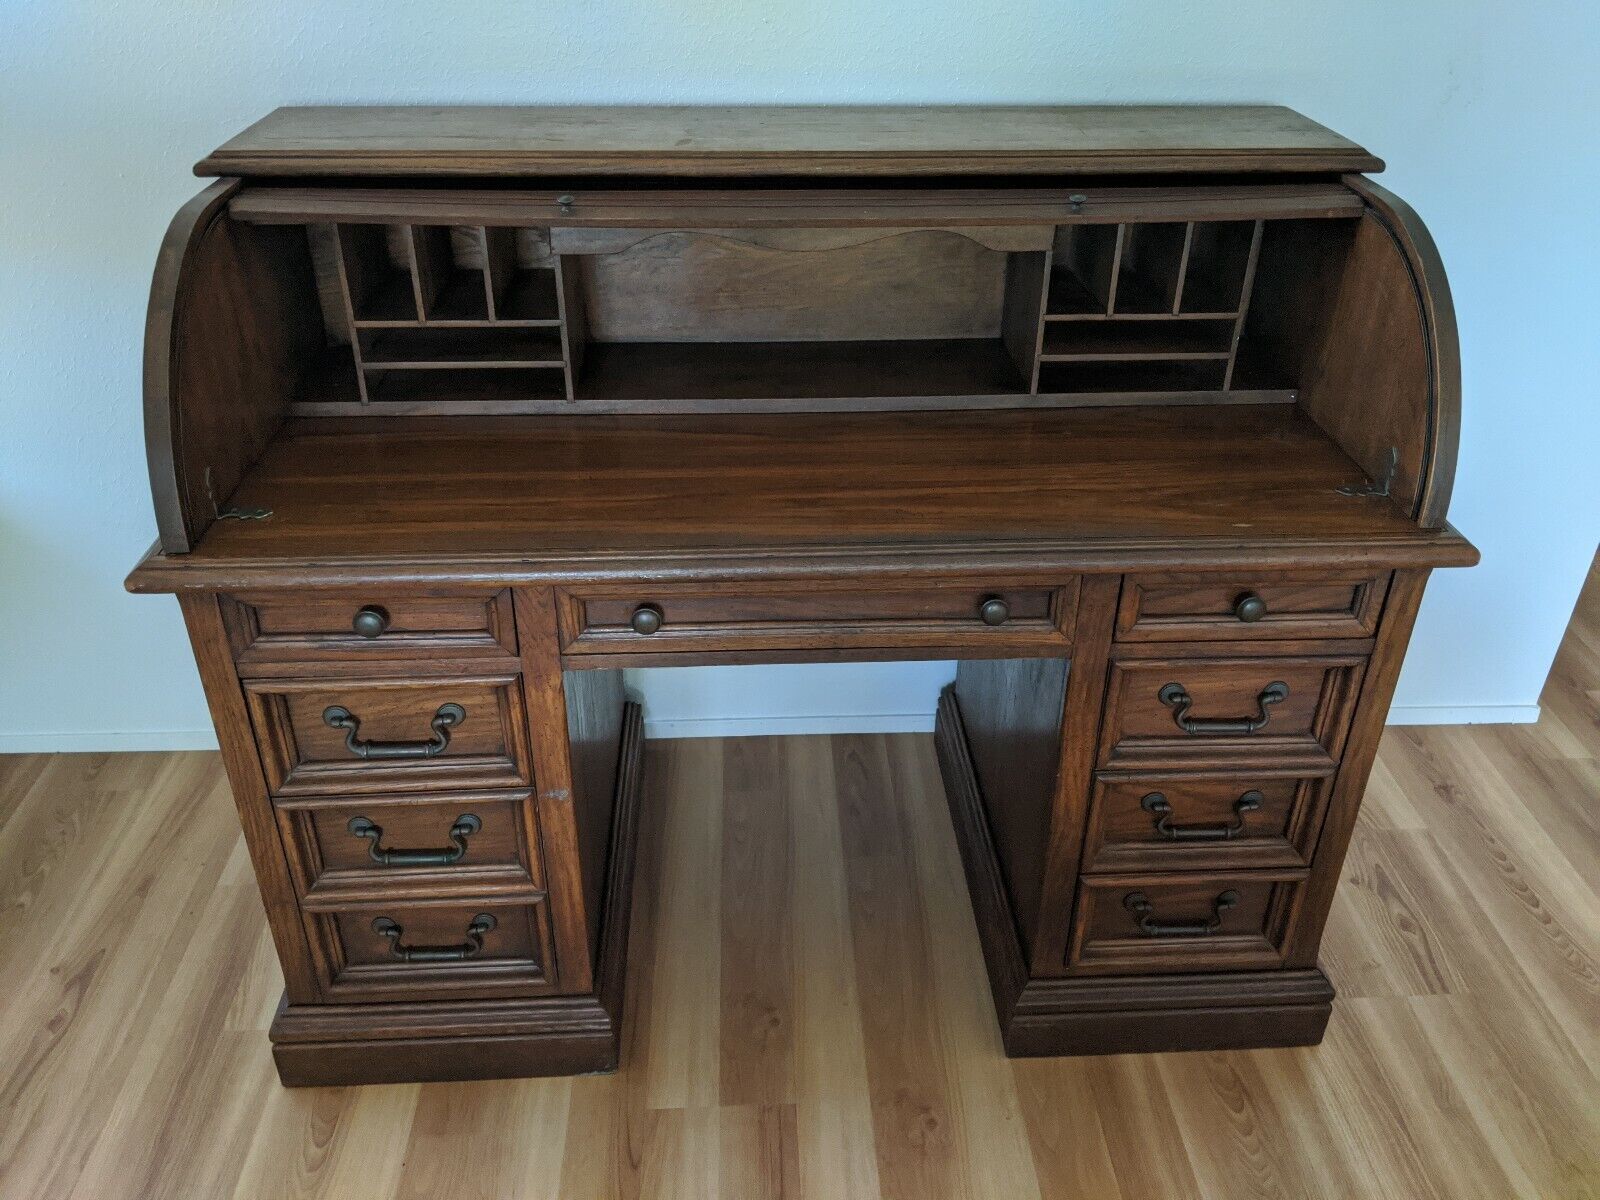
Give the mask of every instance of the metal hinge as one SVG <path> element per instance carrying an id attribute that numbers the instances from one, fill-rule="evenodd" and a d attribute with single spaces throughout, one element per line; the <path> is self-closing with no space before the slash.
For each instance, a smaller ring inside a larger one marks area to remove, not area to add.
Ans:
<path id="1" fill-rule="evenodd" d="M 1398 449 L 1391 446 L 1388 451 L 1386 464 L 1382 472 L 1373 482 L 1356 485 L 1341 486 L 1336 489 L 1340 494 L 1355 497 L 1389 497 L 1396 473 L 1398 462 Z"/>
<path id="2" fill-rule="evenodd" d="M 211 469 L 207 466 L 205 476 L 206 495 L 211 499 L 215 519 L 262 520 L 273 515 L 272 510 L 261 508 L 244 508 L 230 505 L 226 510 L 217 504 L 213 486 Z"/>

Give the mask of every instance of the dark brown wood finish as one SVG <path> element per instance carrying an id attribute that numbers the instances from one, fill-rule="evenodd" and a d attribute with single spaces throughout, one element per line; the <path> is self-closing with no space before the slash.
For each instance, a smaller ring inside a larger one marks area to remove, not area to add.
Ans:
<path id="1" fill-rule="evenodd" d="M 271 791 L 278 796 L 358 792 L 413 791 L 457 787 L 524 786 L 532 782 L 520 688 L 515 674 L 441 678 L 421 673 L 393 678 L 326 678 L 249 680 L 244 690 Z M 457 705 L 465 717 L 439 734 L 434 733 L 435 716 L 447 705 Z M 343 709 L 356 724 L 354 730 L 330 726 L 326 714 L 333 708 Z M 443 747 L 427 758 L 416 747 L 430 747 L 438 739 Z M 408 747 L 407 757 L 394 755 L 395 747 Z"/>
<path id="2" fill-rule="evenodd" d="M 1391 503 L 1337 492 L 1364 482 L 1362 471 L 1292 405 L 1030 411 L 686 417 L 474 418 L 297 423 L 276 440 L 235 495 L 235 503 L 272 509 L 268 520 L 223 523 L 184 561 L 192 571 L 255 559 L 382 558 L 407 562 L 438 555 L 503 554 L 532 560 L 609 556 L 641 567 L 670 552 L 792 549 L 914 553 L 1031 544 L 1039 554 L 1124 538 L 1151 547 L 1222 543 L 1317 542 L 1328 548 L 1419 541 L 1417 526 Z M 1451 557 L 1446 539 L 1437 540 L 1439 557 Z"/>
<path id="3" fill-rule="evenodd" d="M 1180 641 L 1199 640 L 1253 642 L 1290 638 L 1347 637 L 1371 638 L 1375 631 L 1388 579 L 1362 573 L 1262 572 L 1252 576 L 1205 577 L 1183 572 L 1130 575 L 1125 582 L 1117 620 L 1118 640 Z"/>
<path id="4" fill-rule="evenodd" d="M 846 175 L 1280 171 L 1321 172 L 1381 170 L 1381 162 L 1352 142 L 1284 107 L 1194 106 L 1012 107 L 870 107 L 626 108 L 398 107 L 280 108 L 209 155 L 196 168 L 197 174 L 511 177 L 534 174 Z"/>
<path id="5" fill-rule="evenodd" d="M 1360 216 L 1365 207 L 1347 182 L 1285 182 L 1271 175 L 1251 184 L 1217 183 L 1128 186 L 1087 182 L 1078 188 L 964 186 L 958 189 L 837 187 L 774 190 L 757 185 L 675 186 L 669 189 L 466 187 L 247 186 L 228 202 L 231 217 L 248 223 L 374 222 L 529 227 L 568 230 L 574 251 L 632 241 L 644 230 L 694 230 L 737 235 L 755 244 L 816 245 L 820 229 L 847 244 L 886 232 L 925 229 L 959 230 L 987 241 L 1000 239 L 1004 226 L 1057 226 L 1056 245 L 1065 248 L 1065 230 L 1122 221 L 1316 219 Z M 753 230 L 770 231 L 770 238 L 752 239 Z M 594 241 L 578 238 L 576 231 L 593 231 Z M 1114 241 L 1116 229 L 1101 228 Z"/>
<path id="6" fill-rule="evenodd" d="M 1231 765 L 1242 757 L 1256 763 L 1314 770 L 1337 763 L 1366 654 L 1341 653 L 1287 657 L 1189 657 L 1131 658 L 1123 648 L 1112 665 L 1102 737 L 1102 765 L 1115 768 L 1212 767 Z M 1193 704 L 1162 697 L 1169 684 L 1180 687 Z M 1260 726 L 1249 732 L 1224 727 L 1247 718 Z M 1283 685 L 1283 698 L 1274 704 L 1263 699 L 1274 685 Z"/>
<path id="7" fill-rule="evenodd" d="M 179 596 L 179 600 L 251 860 L 260 889 L 267 919 L 285 981 L 287 999 L 295 1004 L 315 1003 L 321 996 L 307 938 L 301 925 L 289 863 L 274 816 L 263 769 L 231 655 L 217 597 L 208 593 Z"/>
<path id="8" fill-rule="evenodd" d="M 1425 224 L 1409 204 L 1382 186 L 1360 177 L 1349 177 L 1345 182 L 1368 203 L 1369 213 L 1383 223 L 1405 257 L 1414 281 L 1428 346 L 1429 430 L 1432 451 L 1428 458 L 1417 507 L 1417 518 L 1424 527 L 1438 527 L 1444 523 L 1453 487 L 1458 455 L 1461 388 L 1459 339 L 1451 289 L 1439 251 Z"/>
<path id="9" fill-rule="evenodd" d="M 1459 400 L 1454 330 L 1439 256 L 1414 212 L 1354 173 L 1378 165 L 1363 150 L 1283 109 L 1150 109 L 280 110 L 201 164 L 233 173 L 178 214 L 155 273 L 147 352 L 147 430 L 161 544 L 128 581 L 135 591 L 179 591 L 288 988 L 271 1036 L 281 1077 L 291 1085 L 453 1079 L 607 1069 L 616 1064 L 640 782 L 642 714 L 624 695 L 622 667 L 956 657 L 957 678 L 939 702 L 936 745 L 1006 1048 L 1015 1055 L 1309 1044 L 1321 1038 L 1333 997 L 1315 953 L 1427 571 L 1477 558 L 1445 520 Z M 729 861 L 747 873 L 766 860 L 744 845 Z"/>
<path id="10" fill-rule="evenodd" d="M 1068 964 L 1075 974 L 1190 973 L 1218 969 L 1269 969 L 1283 964 L 1283 944 L 1296 901 L 1296 887 L 1304 872 L 1281 876 L 1267 871 L 1194 874 L 1087 876 L 1082 882 Z"/>
<path id="11" fill-rule="evenodd" d="M 158 255 L 147 316 L 144 368 L 146 439 L 154 502 L 164 547 L 176 551 L 191 550 L 228 502 L 242 475 L 266 446 L 286 416 L 301 365 L 321 338 L 314 307 L 305 303 L 313 287 L 308 246 L 294 231 L 247 227 L 225 218 L 225 206 L 238 181 L 222 179 L 189 202 L 174 218 Z"/>
<path id="12" fill-rule="evenodd" d="M 302 907 L 313 908 L 380 896 L 399 899 L 435 898 L 469 890 L 476 895 L 541 889 L 542 857 L 538 844 L 527 840 L 524 813 L 532 794 L 526 791 L 465 791 L 417 795 L 400 794 L 365 797 L 279 799 L 275 807 Z M 424 853 L 437 860 L 457 855 L 452 861 L 415 862 Z M 466 822 L 477 825 L 468 833 L 457 832 Z"/>
<path id="13" fill-rule="evenodd" d="M 1327 776 L 1310 776 L 1273 767 L 1258 767 L 1233 773 L 1151 772 L 1125 778 L 1114 772 L 1099 772 L 1094 790 L 1083 856 L 1084 872 L 1179 871 L 1192 868 L 1309 867 L 1315 839 L 1323 817 L 1328 787 Z"/>
<path id="14" fill-rule="evenodd" d="M 1031 658 L 1018 660 L 960 661 L 951 691 L 961 713 L 967 754 L 986 801 L 990 830 L 1025 944 L 1031 944 L 1042 900 L 1048 845 L 1040 831 L 1049 829 L 1061 754 L 1061 727 L 1069 668 L 1066 658 Z"/>
<path id="15" fill-rule="evenodd" d="M 1061 588 L 1017 587 L 1000 577 L 987 586 L 865 591 L 786 587 L 762 592 L 736 587 L 657 585 L 644 590 L 583 586 L 559 592 L 562 646 L 570 665 L 580 665 L 584 656 L 776 649 L 884 649 L 909 646 L 927 654 L 945 646 L 949 653 L 1033 654 L 1069 648 L 1077 595 L 1076 580 Z M 633 622 L 643 614 L 647 622 L 637 628 Z"/>
<path id="16" fill-rule="evenodd" d="M 313 947 L 323 978 L 324 995 L 332 1002 L 368 1003 L 461 999 L 479 996 L 523 996 L 553 991 L 548 913 L 543 896 L 533 892 L 508 903 L 506 899 L 477 897 L 445 903 L 416 904 L 385 898 L 346 908 L 306 910 L 306 921 L 313 931 Z M 422 956 L 456 956 L 454 961 L 429 961 Z"/>
<path id="17" fill-rule="evenodd" d="M 443 656 L 515 661 L 517 649 L 509 590 L 474 593 L 440 589 L 397 589 L 378 594 L 369 591 L 298 593 L 235 593 L 223 601 L 234 652 L 242 673 L 249 674 L 253 666 L 278 663 L 345 663 Z"/>

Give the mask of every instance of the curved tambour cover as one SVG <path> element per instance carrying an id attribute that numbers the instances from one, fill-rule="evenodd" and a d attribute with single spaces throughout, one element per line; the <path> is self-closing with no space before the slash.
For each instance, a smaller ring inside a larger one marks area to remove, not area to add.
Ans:
<path id="1" fill-rule="evenodd" d="M 190 200 L 174 217 L 158 254 L 147 316 L 144 367 L 146 449 L 162 550 L 175 554 L 191 550 L 281 424 L 304 369 L 323 338 L 303 231 L 280 227 L 252 227 L 228 219 L 225 205 L 240 183 L 221 179 Z"/>
<path id="2" fill-rule="evenodd" d="M 1454 474 L 1460 401 L 1458 350 L 1450 292 L 1438 253 L 1422 222 L 1406 203 L 1358 175 L 1345 175 L 1342 181 L 1365 205 L 1355 220 L 1270 222 L 1244 335 L 1257 338 L 1296 389 L 1299 406 L 1374 480 L 1388 483 L 1390 496 L 1425 529 L 1443 526 Z M 177 555 L 192 550 L 291 411 L 309 364 L 324 350 L 326 340 L 304 225 L 237 220 L 228 213 L 242 180 L 219 179 L 182 208 L 173 221 L 158 256 L 149 306 L 144 373 L 147 451 L 162 551 Z M 1254 178 L 1265 185 L 1285 178 L 1268 171 Z M 947 184 L 919 184 L 931 196 Z"/>
<path id="3" fill-rule="evenodd" d="M 1460 409 L 1459 350 L 1453 305 L 1444 267 L 1428 230 L 1411 207 L 1390 192 L 1362 178 L 1345 180 L 1368 203 L 1336 280 L 1325 292 L 1315 354 L 1302 372 L 1300 405 L 1376 480 L 1390 477 L 1390 492 L 1426 529 L 1443 526 L 1452 490 L 1457 453 Z"/>

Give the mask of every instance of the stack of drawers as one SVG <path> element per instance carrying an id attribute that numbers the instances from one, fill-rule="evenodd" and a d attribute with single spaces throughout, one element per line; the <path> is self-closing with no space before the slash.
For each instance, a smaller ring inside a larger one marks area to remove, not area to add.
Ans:
<path id="1" fill-rule="evenodd" d="M 1138 975 L 1277 968 L 1293 961 L 1302 886 L 1316 868 L 1317 845 L 1388 583 L 1386 575 L 1286 573 L 1256 580 L 1155 574 L 1128 576 L 1122 587 L 1066 967 L 1072 975 Z"/>
<path id="2" fill-rule="evenodd" d="M 551 920 L 542 869 L 527 721 L 510 592 L 465 594 L 418 591 L 383 597 L 345 593 L 238 593 L 223 600 L 223 614 L 309 949 L 316 996 L 290 996 L 294 1002 L 378 1002 L 538 995 L 556 990 Z"/>

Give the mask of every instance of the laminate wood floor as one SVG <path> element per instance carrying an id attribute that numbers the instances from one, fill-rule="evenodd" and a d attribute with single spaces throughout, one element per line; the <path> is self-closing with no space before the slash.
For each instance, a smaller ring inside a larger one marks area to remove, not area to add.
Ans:
<path id="1" fill-rule="evenodd" d="M 0 1198 L 149 1198 L 628 1197 L 1082 1197 L 1104 1200 L 1204 1197 L 1562 1198 L 1600 1196 L 1600 575 L 1592 577 L 1533 726 L 1389 730 L 1335 906 L 1322 962 L 1341 991 L 1325 1044 L 1313 1049 L 1016 1062 L 1003 1058 L 929 737 L 873 736 L 652 743 L 629 981 L 630 1017 L 623 1069 L 612 1077 L 294 1091 L 277 1086 L 264 1036 L 281 983 L 215 754 L 16 756 L 0 763 Z"/>

